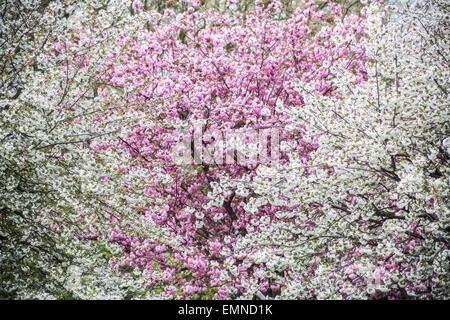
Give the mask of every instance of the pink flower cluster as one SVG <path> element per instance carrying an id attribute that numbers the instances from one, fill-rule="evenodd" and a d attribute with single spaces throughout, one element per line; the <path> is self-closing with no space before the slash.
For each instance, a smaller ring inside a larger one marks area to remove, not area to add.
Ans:
<path id="1" fill-rule="evenodd" d="M 250 215 L 243 208 L 253 195 L 252 191 L 245 197 L 233 192 L 224 196 L 223 206 L 208 207 L 208 193 L 220 179 L 253 178 L 259 165 L 247 166 L 240 164 L 218 166 L 207 164 L 193 168 L 188 172 L 171 161 L 169 150 L 177 141 L 169 124 L 179 121 L 202 121 L 208 130 L 220 130 L 237 128 L 284 127 L 290 123 L 286 115 L 277 105 L 301 108 L 307 93 L 335 96 L 334 66 L 339 65 L 355 75 L 356 82 L 364 81 L 367 76 L 364 64 L 366 58 L 363 44 L 364 17 L 349 15 L 343 17 L 341 7 L 330 3 L 332 11 L 320 11 L 313 2 L 309 2 L 288 18 L 283 18 L 276 3 L 265 7 L 259 1 L 256 10 L 245 18 L 238 15 L 231 17 L 215 11 L 202 12 L 191 9 L 174 19 L 170 11 L 148 23 L 156 28 L 144 34 L 145 41 L 139 41 L 131 35 L 117 39 L 117 46 L 121 46 L 120 54 L 110 55 L 97 75 L 105 85 L 98 89 L 103 97 L 107 97 L 109 90 L 122 89 L 127 93 L 127 108 L 147 109 L 152 125 L 135 127 L 114 147 L 126 150 L 132 158 L 141 161 L 130 161 L 124 172 L 137 166 L 150 172 L 164 172 L 174 178 L 174 184 L 147 182 L 143 194 L 152 199 L 165 199 L 164 207 L 155 204 L 140 208 L 136 212 L 171 232 L 183 242 L 177 249 L 140 237 L 116 231 L 110 239 L 122 246 L 127 267 L 146 269 L 150 275 L 150 285 L 165 283 L 166 296 L 190 297 L 215 287 L 216 298 L 227 298 L 230 293 L 239 294 L 248 280 L 255 280 L 262 292 L 276 292 L 284 283 L 271 283 L 256 273 L 265 267 L 249 258 L 234 255 L 234 247 L 238 238 L 246 234 L 246 228 L 254 218 L 267 217 L 273 221 L 277 212 L 287 208 L 266 204 Z M 282 140 L 295 139 L 300 158 L 306 159 L 317 146 L 314 142 L 306 142 L 302 140 L 303 128 L 299 127 L 294 133 L 282 130 Z M 132 8 L 142 10 L 141 2 L 135 1 Z M 96 152 L 110 149 L 100 145 L 95 145 Z M 230 274 L 224 265 L 237 267 Z M 282 161 L 290 161 L 286 155 L 282 155 Z M 310 93 L 305 87 L 313 88 Z"/>

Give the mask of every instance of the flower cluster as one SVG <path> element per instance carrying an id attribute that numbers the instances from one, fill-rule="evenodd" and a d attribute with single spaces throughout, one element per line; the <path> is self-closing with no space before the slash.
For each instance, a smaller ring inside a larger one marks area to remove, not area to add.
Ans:
<path id="1" fill-rule="evenodd" d="M 205 1 L 168 1 L 164 5 L 140 0 L 48 1 L 28 0 L 16 7 L 6 3 L 1 28 L 0 153 L 0 298 L 36 298 L 123 299 L 127 298 L 208 299 L 382 299 L 444 299 L 449 297 L 449 166 L 450 152 L 448 94 L 448 15 L 444 5 L 434 0 L 392 6 L 382 3 L 344 7 L 334 1 L 304 1 L 295 6 L 287 1 Z M 223 132 L 236 132 L 231 152 L 220 153 Z M 174 149 L 188 156 L 180 164 L 173 160 Z M 257 151 L 261 155 L 250 160 L 245 156 Z M 266 132 L 262 137 L 248 132 Z"/>

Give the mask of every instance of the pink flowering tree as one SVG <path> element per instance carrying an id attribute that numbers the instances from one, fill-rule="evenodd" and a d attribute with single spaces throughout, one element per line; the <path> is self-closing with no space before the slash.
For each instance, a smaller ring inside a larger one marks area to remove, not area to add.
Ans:
<path id="1" fill-rule="evenodd" d="M 130 128 L 127 134 L 119 137 L 113 148 L 127 151 L 132 158 L 120 168 L 124 173 L 138 169 L 148 173 L 152 177 L 141 181 L 142 188 L 131 191 L 145 194 L 149 199 L 145 206 L 135 206 L 135 211 L 153 224 L 161 226 L 177 244 L 167 245 L 151 237 L 130 235 L 120 230 L 113 231 L 112 240 L 122 245 L 125 258 L 116 266 L 144 269 L 149 273 L 149 285 L 163 288 L 165 297 L 199 297 L 205 294 L 214 294 L 218 298 L 228 298 L 248 292 L 247 282 L 254 282 L 258 292 L 274 296 L 287 279 L 280 278 L 274 284 L 263 274 L 266 267 L 235 248 L 238 238 L 245 236 L 254 221 L 260 219 L 276 220 L 279 210 L 289 210 L 289 205 L 268 202 L 254 203 L 257 191 L 246 186 L 256 175 L 264 159 L 256 158 L 252 161 L 239 156 L 248 154 L 248 147 L 258 143 L 244 133 L 248 130 L 277 129 L 266 135 L 269 140 L 277 134 L 281 144 L 296 141 L 295 158 L 306 162 L 318 145 L 315 141 L 303 141 L 304 126 L 296 126 L 294 131 L 286 132 L 286 126 L 293 125 L 281 105 L 302 109 L 306 85 L 315 94 L 336 98 L 337 76 L 332 70 L 335 65 L 355 76 L 355 85 L 366 79 L 364 47 L 363 43 L 364 19 L 355 15 L 343 16 L 340 6 L 330 3 L 326 10 L 319 10 L 313 2 L 308 2 L 288 17 L 284 16 L 277 1 L 267 7 L 257 1 L 256 9 L 245 17 L 239 14 L 226 15 L 214 10 L 203 12 L 193 8 L 175 17 L 172 11 L 150 17 L 146 30 L 139 30 L 138 36 L 126 35 L 117 39 L 118 52 L 109 56 L 98 73 L 99 93 L 106 101 L 111 101 L 110 95 L 120 92 L 125 100 L 125 112 L 138 112 L 142 118 L 141 123 Z M 222 133 L 235 130 L 241 139 L 231 152 L 221 152 Z M 188 159 L 181 164 L 174 161 L 173 149 L 187 136 L 188 142 L 183 150 Z M 290 162 L 293 158 L 281 151 L 273 168 Z M 276 151 L 274 145 L 267 155 L 273 156 Z"/>

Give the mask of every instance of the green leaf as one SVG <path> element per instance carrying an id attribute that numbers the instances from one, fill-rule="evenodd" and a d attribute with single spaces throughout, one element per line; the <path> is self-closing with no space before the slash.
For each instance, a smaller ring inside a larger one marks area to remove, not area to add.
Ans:
<path id="1" fill-rule="evenodd" d="M 180 29 L 179 34 L 178 32 L 178 37 L 180 41 L 184 44 L 188 43 L 187 42 L 187 34 L 185 30 L 184 29 Z"/>

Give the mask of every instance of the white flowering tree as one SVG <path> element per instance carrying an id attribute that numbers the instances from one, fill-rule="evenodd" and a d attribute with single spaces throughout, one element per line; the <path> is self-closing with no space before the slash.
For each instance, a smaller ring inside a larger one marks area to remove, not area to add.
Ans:
<path id="1" fill-rule="evenodd" d="M 5 1 L 1 6 L 2 16 L 0 20 L 1 33 L 0 150 L 0 297 L 5 298 L 119 298 L 147 296 L 144 284 L 137 281 L 143 276 L 130 273 L 120 275 L 110 267 L 108 260 L 119 252 L 107 242 L 112 227 L 138 225 L 140 219 L 128 218 L 133 208 L 123 205 L 127 195 L 120 191 L 130 187 L 133 175 L 122 175 L 119 164 L 127 161 L 119 153 L 98 155 L 96 151 L 104 140 L 115 139 L 122 127 L 134 122 L 131 116 L 110 116 L 107 122 L 99 122 L 97 118 L 108 116 L 109 107 L 97 99 L 97 85 L 92 80 L 98 64 L 113 47 L 110 42 L 121 32 L 127 32 L 123 25 L 133 25 L 129 5 L 119 1 Z M 100 32 L 93 41 L 86 41 L 92 31 Z M 134 196 L 133 201 L 138 202 L 139 198 Z"/>
<path id="2" fill-rule="evenodd" d="M 291 131 L 299 125 L 306 127 L 305 139 L 319 145 L 309 161 L 303 162 L 292 150 L 296 142 L 284 145 L 292 160 L 289 165 L 276 168 L 262 168 L 251 186 L 265 202 L 291 206 L 297 209 L 279 213 L 276 219 L 255 221 L 255 230 L 241 240 L 236 249 L 251 252 L 256 245 L 255 259 L 270 266 L 262 275 L 275 281 L 288 277 L 288 284 L 280 290 L 283 298 L 428 298 L 448 298 L 449 288 L 449 167 L 450 151 L 448 93 L 449 66 L 448 61 L 448 8 L 438 1 L 428 1 L 415 5 L 402 5 L 390 7 L 373 5 L 369 7 L 367 26 L 367 47 L 369 80 L 364 84 L 354 85 L 355 78 L 335 68 L 334 73 L 340 74 L 335 83 L 340 95 L 338 100 L 310 94 L 310 88 L 304 87 L 307 99 L 303 108 L 289 108 L 293 121 Z M 249 282 L 248 289 L 251 295 L 255 287 Z"/>

